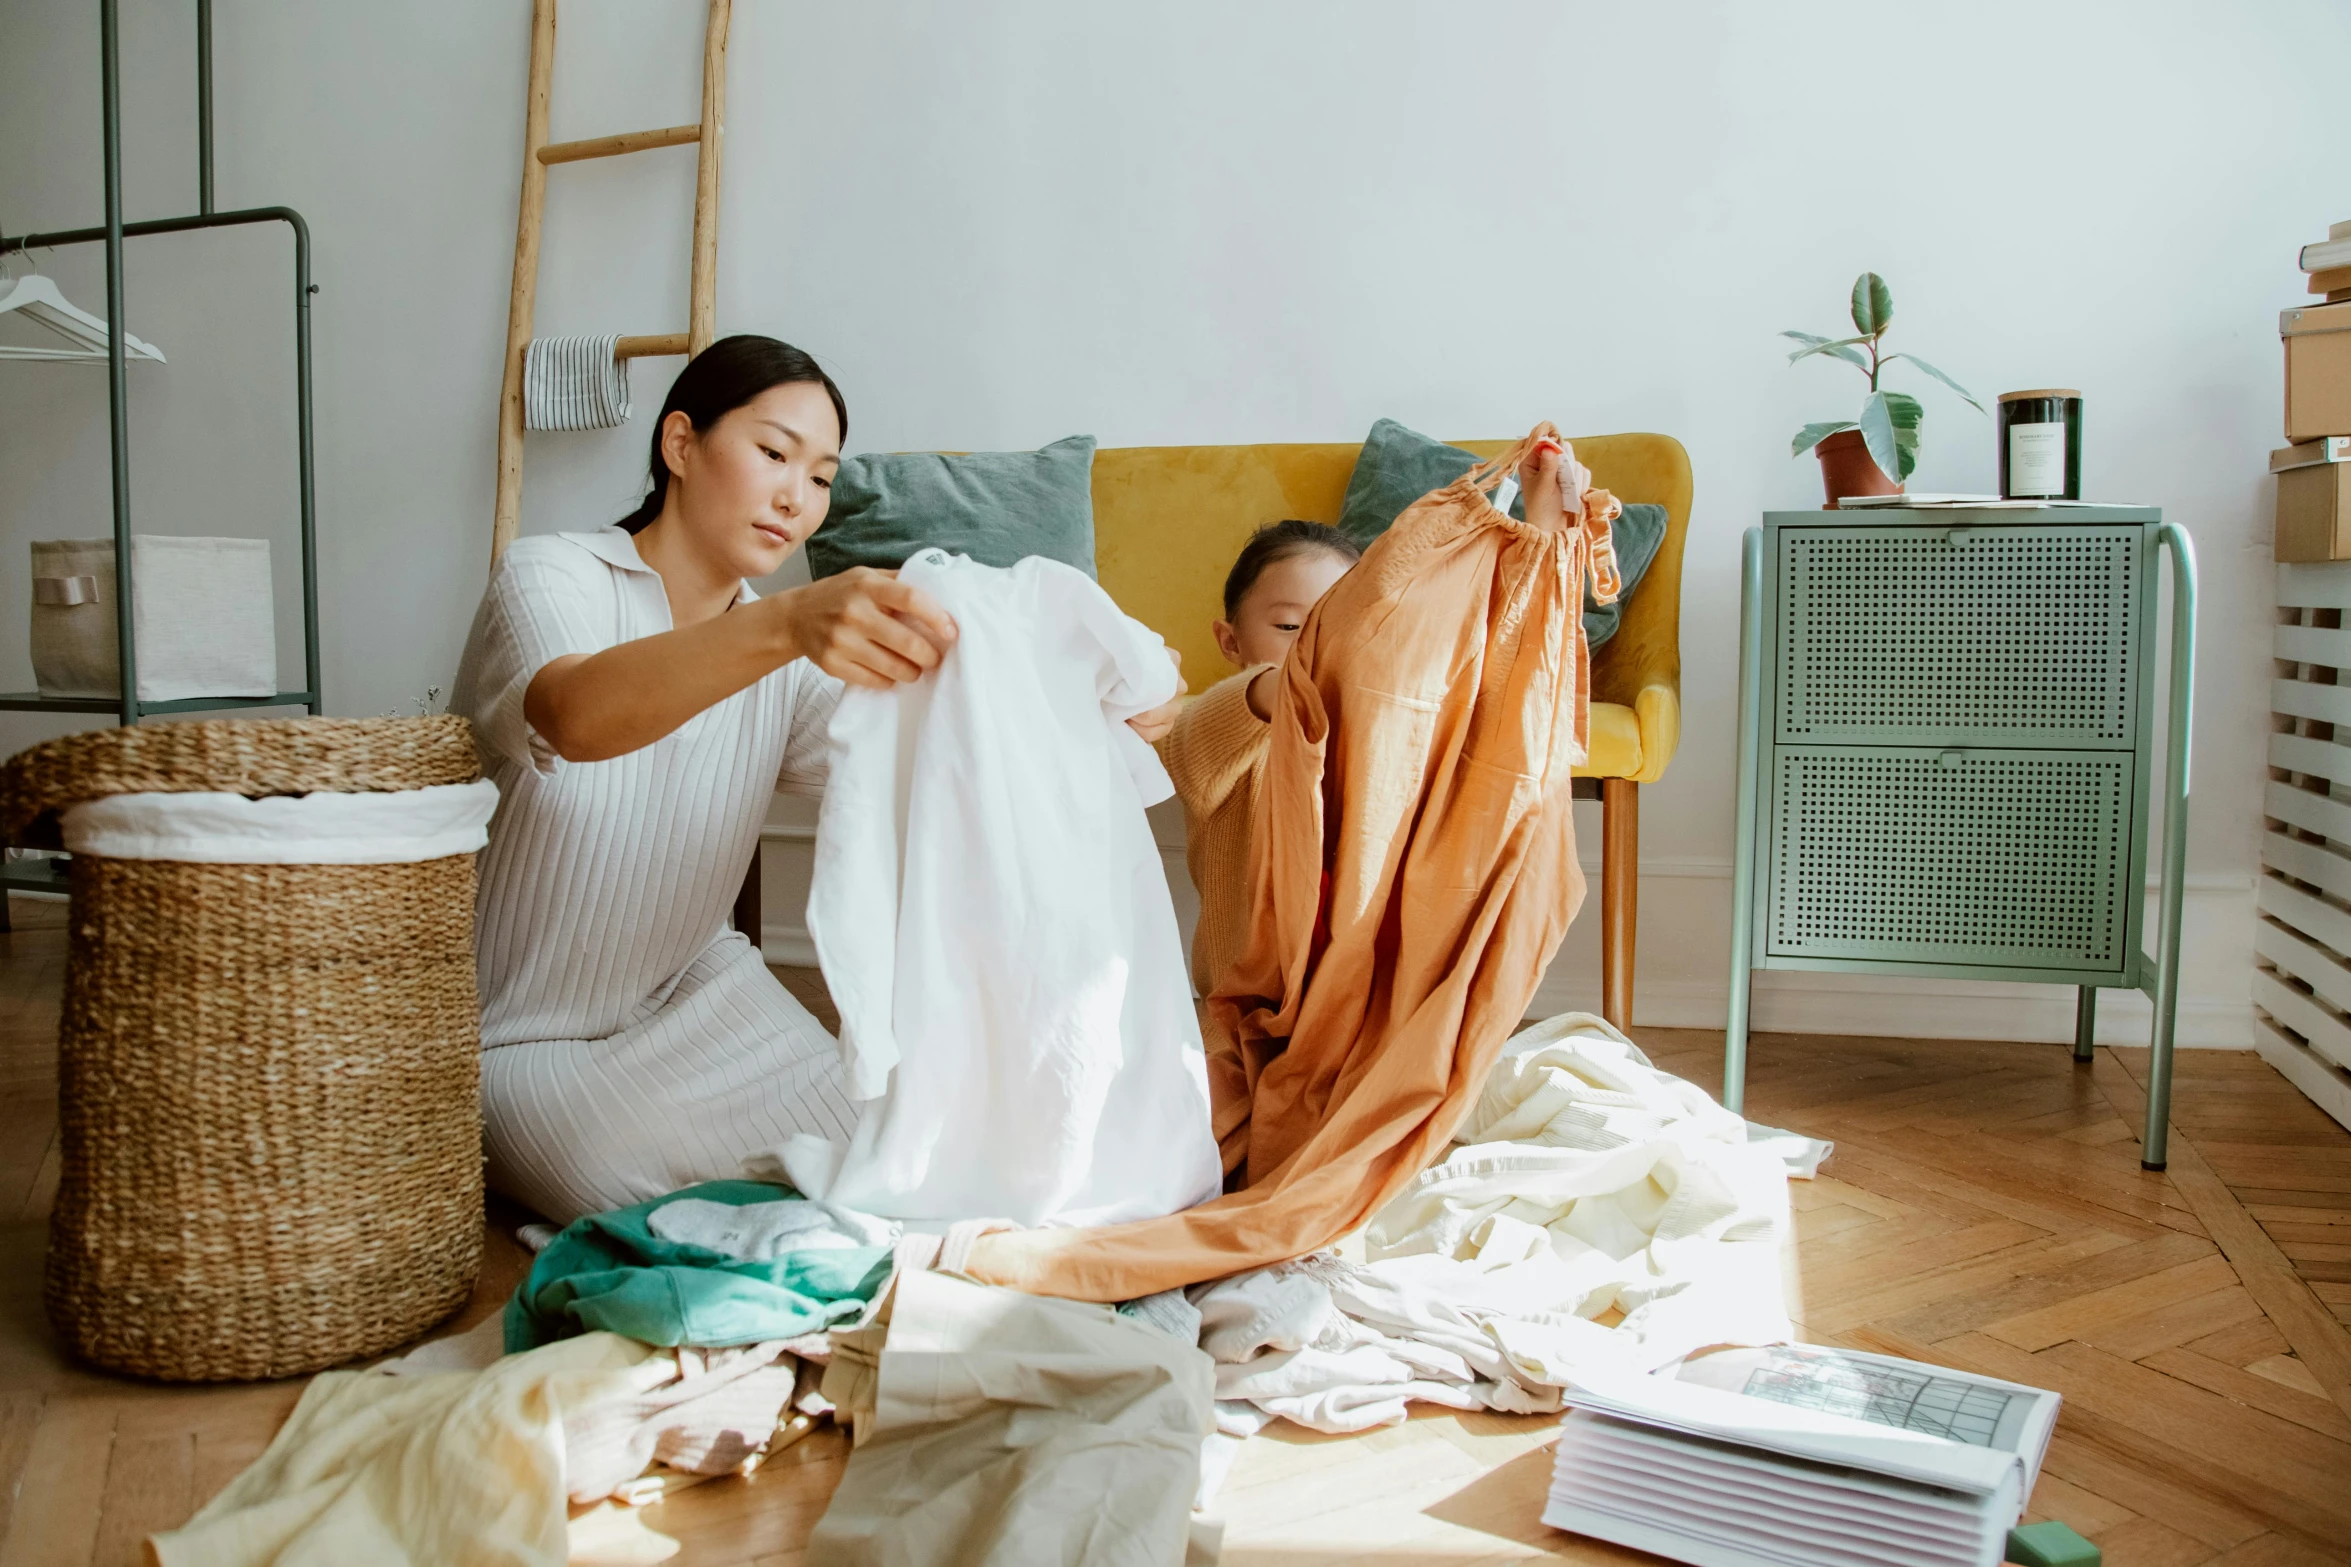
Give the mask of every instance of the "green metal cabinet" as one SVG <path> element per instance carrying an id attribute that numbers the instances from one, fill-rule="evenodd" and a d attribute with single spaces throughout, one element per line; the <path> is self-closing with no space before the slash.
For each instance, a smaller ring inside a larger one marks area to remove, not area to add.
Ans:
<path id="1" fill-rule="evenodd" d="M 2188 535 L 2151 507 L 2071 507 L 1773 512 L 1745 535 L 1733 934 L 1723 1101 L 1741 1106 L 1752 970 L 1773 968 L 2031 981 L 2077 986 L 2076 1059 L 2090 1060 L 2098 988 L 2144 988 L 2156 1004 L 2144 1164 L 2163 1167 L 2175 1014 L 2194 634 L 2195 563 Z M 2158 580 L 2167 553 L 2173 582 L 2165 756 L 2154 756 Z M 2164 809 L 2158 953 L 2142 949 L 2143 895 L 2158 772 Z"/>

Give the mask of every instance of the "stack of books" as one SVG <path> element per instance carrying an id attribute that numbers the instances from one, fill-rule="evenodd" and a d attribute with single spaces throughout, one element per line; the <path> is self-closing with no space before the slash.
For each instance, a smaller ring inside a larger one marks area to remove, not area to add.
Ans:
<path id="1" fill-rule="evenodd" d="M 2300 266 L 2308 276 L 2308 292 L 2322 296 L 2330 303 L 2351 299 L 2351 220 L 2331 224 L 2327 241 L 2304 246 L 2300 253 Z"/>
<path id="2" fill-rule="evenodd" d="M 1545 1521 L 1552 1526 L 1706 1567 L 1996 1567 L 2035 1481 L 2061 1402 L 2053 1392 L 1890 1357 L 1803 1344 L 1705 1353 L 1659 1373 L 1593 1378 L 1569 1391 Z"/>

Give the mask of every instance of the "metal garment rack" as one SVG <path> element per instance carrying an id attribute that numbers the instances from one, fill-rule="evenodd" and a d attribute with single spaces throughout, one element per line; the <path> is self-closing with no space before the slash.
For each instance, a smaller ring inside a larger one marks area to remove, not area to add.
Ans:
<path id="1" fill-rule="evenodd" d="M 291 207 L 266 206 L 219 213 L 214 206 L 211 0 L 197 0 L 199 212 L 189 216 L 125 223 L 122 216 L 118 0 L 100 0 L 104 224 L 91 228 L 0 237 L 0 255 L 88 243 L 104 244 L 106 263 L 111 480 L 120 689 L 116 700 L 0 693 L 0 710 L 111 714 L 125 726 L 151 715 L 298 705 L 315 715 L 321 709 L 315 530 L 310 238 L 306 221 Z M 126 238 L 283 222 L 294 238 L 298 469 L 305 671 L 304 689 L 260 697 L 204 697 L 151 702 L 139 700 L 132 563 L 123 250 Z M 22 890 L 62 891 L 61 861 L 12 862 L 0 870 L 0 887 Z M 5 928 L 5 898 L 0 896 L 0 928 Z"/>
<path id="2" fill-rule="evenodd" d="M 1752 970 L 1766 968 L 2036 982 L 2077 987 L 2074 1061 L 2092 1060 L 2098 988 L 2142 989 L 2154 1006 L 2142 1165 L 2164 1168 L 2178 989 L 2195 646 L 2196 564 L 2190 536 L 2151 507 L 2069 507 L 2065 509 L 1773 512 L 1744 536 L 1734 894 L 1723 1103 L 1742 1106 Z M 2164 754 L 2154 753 L 2156 582 L 2167 557 L 2172 586 Z M 2150 806 L 2160 770 L 2162 817 L 2156 953 L 2142 949 Z"/>

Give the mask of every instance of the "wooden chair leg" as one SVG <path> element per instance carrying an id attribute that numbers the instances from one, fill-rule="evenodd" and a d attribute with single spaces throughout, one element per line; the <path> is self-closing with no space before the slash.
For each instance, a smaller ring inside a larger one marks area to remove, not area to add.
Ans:
<path id="1" fill-rule="evenodd" d="M 748 937 L 756 949 L 761 942 L 761 850 L 755 845 L 746 876 L 733 906 L 732 921 L 734 928 Z"/>
<path id="2" fill-rule="evenodd" d="M 1634 989 L 1638 854 L 1638 784 L 1624 778 L 1607 778 L 1602 781 L 1602 887 L 1601 891 L 1602 1015 L 1620 1030 L 1631 1028 Z"/>

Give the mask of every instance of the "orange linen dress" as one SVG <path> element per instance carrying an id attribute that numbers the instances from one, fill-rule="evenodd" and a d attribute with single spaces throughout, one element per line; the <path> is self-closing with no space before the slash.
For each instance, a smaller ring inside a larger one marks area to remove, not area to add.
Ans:
<path id="1" fill-rule="evenodd" d="M 1043 1294 L 1117 1302 L 1305 1255 L 1355 1229 L 1444 1150 L 1530 1000 L 1583 897 L 1570 809 L 1570 769 L 1586 755 L 1589 681 L 1581 615 L 1587 575 L 1601 603 L 1619 591 L 1608 525 L 1620 508 L 1604 491 L 1588 491 L 1558 529 L 1508 518 L 1483 493 L 1555 430 L 1544 424 L 1514 450 L 1414 504 L 1313 610 L 1279 676 L 1251 852 L 1251 919 L 1245 948 L 1209 999 L 1208 1073 L 1229 1192 L 1171 1217 L 1093 1229 L 1023 1230 L 980 1239 L 968 1263 L 973 1278 Z"/>

